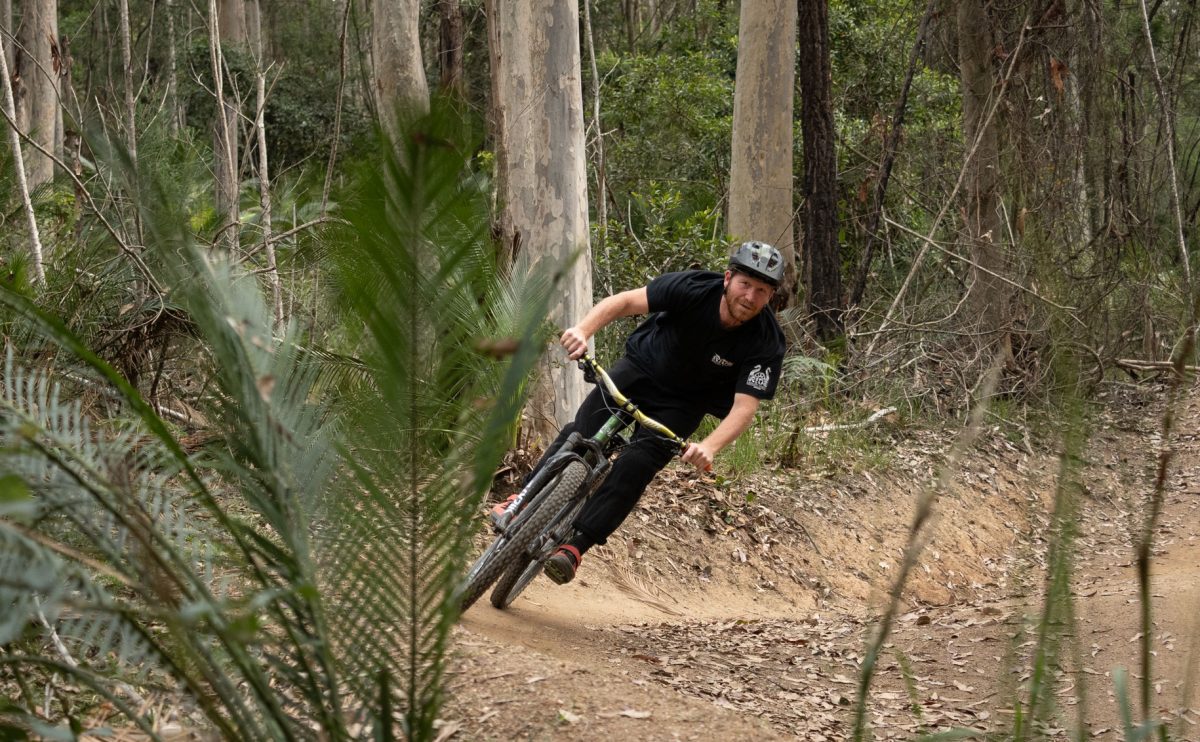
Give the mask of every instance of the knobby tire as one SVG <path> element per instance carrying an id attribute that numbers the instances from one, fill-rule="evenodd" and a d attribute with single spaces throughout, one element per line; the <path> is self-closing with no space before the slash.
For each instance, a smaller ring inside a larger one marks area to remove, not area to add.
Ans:
<path id="1" fill-rule="evenodd" d="M 517 559 L 503 575 L 492 592 L 490 598 L 492 605 L 498 609 L 506 609 L 544 567 L 541 561 L 536 561 L 526 553 L 523 559 Z M 576 501 L 562 511 L 560 516 L 548 523 L 541 533 L 552 532 L 564 524 L 568 526 L 557 538 L 564 539 L 569 536 L 569 526 L 581 510 L 586 498 L 580 495 Z"/>
<path id="2" fill-rule="evenodd" d="M 548 487 L 531 496 L 529 504 L 520 512 L 503 534 L 499 535 L 472 567 L 469 574 L 471 578 L 464 589 L 461 601 L 461 610 L 465 612 L 497 579 L 519 561 L 528 564 L 527 547 L 544 529 L 582 485 L 587 476 L 588 468 L 580 461 L 572 461 L 556 480 L 552 480 Z"/>

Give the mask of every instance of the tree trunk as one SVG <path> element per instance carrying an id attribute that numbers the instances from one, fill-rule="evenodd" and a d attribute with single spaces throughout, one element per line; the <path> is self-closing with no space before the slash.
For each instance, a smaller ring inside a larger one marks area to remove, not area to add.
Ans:
<path id="1" fill-rule="evenodd" d="M 736 244 L 746 240 L 758 240 L 775 245 L 784 256 L 786 263 L 785 285 L 780 293 L 785 299 L 793 295 L 796 279 L 792 223 L 793 114 L 797 8 L 795 0 L 746 0 L 741 7 L 734 107 L 728 216 L 728 233 Z"/>
<path id="2" fill-rule="evenodd" d="M 133 70 L 129 6 L 128 0 L 119 0 L 121 50 L 125 111 L 126 140 L 131 161 L 136 162 L 137 152 L 136 110 L 133 80 Z"/>
<path id="3" fill-rule="evenodd" d="M 19 110 L 17 117 L 24 130 L 41 148 L 57 157 L 61 156 L 62 148 L 59 107 L 61 70 L 58 43 L 57 0 L 30 0 L 24 7 L 15 59 L 14 75 L 20 79 L 14 90 L 17 96 L 14 104 Z M 34 146 L 28 146 L 24 152 L 29 188 L 36 188 L 52 179 L 54 170 L 53 159 Z"/>
<path id="4" fill-rule="evenodd" d="M 592 304 L 591 263 L 588 240 L 588 212 L 577 0 L 532 0 L 520 3 L 489 0 L 487 8 L 493 87 L 493 126 L 496 137 L 499 220 L 497 229 L 505 254 L 513 260 L 513 271 L 530 271 L 535 264 L 563 276 L 555 291 L 558 301 L 552 304 L 550 318 L 556 327 L 567 327 L 580 320 Z M 547 444 L 562 425 L 571 420 L 586 391 L 580 374 L 552 350 L 543 362 L 530 401 L 530 422 L 535 433 Z"/>
<path id="5" fill-rule="evenodd" d="M 244 46 L 248 38 L 248 33 L 246 13 L 246 0 L 218 0 L 218 21 L 220 25 L 220 38 L 223 44 L 234 46 Z"/>
<path id="6" fill-rule="evenodd" d="M 43 261 L 43 253 L 39 231 L 31 199 L 29 186 L 26 177 L 20 138 L 16 125 L 16 114 L 12 88 L 8 83 L 11 78 L 11 72 L 6 55 L 0 53 L 0 85 L 3 89 L 2 101 L 6 125 L 12 150 L 18 190 L 21 196 L 30 233 L 30 255 L 35 278 L 38 285 L 45 286 L 46 282 Z"/>
<path id="7" fill-rule="evenodd" d="M 15 60 L 13 54 L 13 46 L 9 38 L 13 30 L 12 23 L 12 0 L 0 0 L 0 50 L 2 50 L 5 56 L 6 68 L 11 72 L 15 67 Z M 5 76 L 5 82 L 9 78 Z"/>
<path id="8" fill-rule="evenodd" d="M 1010 293 L 1006 285 L 993 274 L 1008 275 L 1008 262 L 1000 230 L 998 170 L 999 166 L 997 125 L 995 117 L 986 122 L 996 80 L 992 66 L 995 46 L 982 0 L 959 0 L 957 12 L 958 49 L 963 98 L 963 117 L 964 139 L 967 147 L 977 146 L 976 154 L 969 162 L 964 183 L 966 202 L 966 235 L 973 261 L 967 306 L 979 330 L 988 333 L 1000 330 L 1008 314 Z"/>
<path id="9" fill-rule="evenodd" d="M 176 137 L 182 124 L 181 115 L 181 109 L 178 98 L 178 79 L 174 0 L 165 0 L 167 21 L 168 39 L 167 59 L 168 71 L 166 99 L 168 114 L 168 128 L 172 138 Z"/>
<path id="10" fill-rule="evenodd" d="M 210 36 L 210 49 L 215 85 L 217 113 L 214 123 L 214 170 L 216 185 L 216 203 L 220 224 L 217 242 L 233 250 L 239 245 L 240 220 L 240 175 L 239 138 L 240 124 L 238 91 L 226 88 L 222 45 L 233 48 L 244 47 L 247 42 L 244 0 L 210 0 L 210 16 L 216 20 Z"/>
<path id="11" fill-rule="evenodd" d="M 437 6 L 440 25 L 438 56 L 440 77 L 439 84 L 440 90 L 460 98 L 465 96 L 464 69 L 464 20 L 460 0 L 438 0 Z"/>
<path id="12" fill-rule="evenodd" d="M 828 0 L 799 0 L 799 45 L 802 61 L 800 67 L 802 106 L 801 114 L 805 167 L 803 187 L 806 267 L 807 307 L 815 322 L 817 336 L 825 342 L 841 335 L 843 309 L 840 255 L 837 222 L 838 191 L 831 86 L 831 72 L 828 33 Z"/>
<path id="13" fill-rule="evenodd" d="M 372 0 L 372 47 L 374 94 L 378 114 L 384 130 L 394 137 L 399 133 L 396 128 L 397 116 L 421 115 L 429 110 L 429 92 L 423 64 L 419 34 L 419 0 Z"/>

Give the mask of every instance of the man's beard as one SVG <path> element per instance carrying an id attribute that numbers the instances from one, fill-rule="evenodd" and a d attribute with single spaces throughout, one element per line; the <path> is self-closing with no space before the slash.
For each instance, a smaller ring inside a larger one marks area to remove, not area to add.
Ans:
<path id="1" fill-rule="evenodd" d="M 723 288 L 723 300 L 726 304 L 727 310 L 731 318 L 739 324 L 745 323 L 758 314 L 760 310 L 752 309 L 736 302 L 729 295 L 729 286 Z M 743 318 L 742 314 L 746 314 Z"/>

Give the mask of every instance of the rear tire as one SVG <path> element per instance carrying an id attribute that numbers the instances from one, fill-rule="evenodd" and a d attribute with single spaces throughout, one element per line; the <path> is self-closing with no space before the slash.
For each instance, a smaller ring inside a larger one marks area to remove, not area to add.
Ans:
<path id="1" fill-rule="evenodd" d="M 465 612 L 499 577 L 519 563 L 514 580 L 523 573 L 530 559 L 525 550 L 582 486 L 588 473 L 586 465 L 579 461 L 572 461 L 555 480 L 542 490 L 529 496 L 530 500 L 504 532 L 500 534 L 476 561 L 468 572 L 461 600 L 461 611 Z"/>

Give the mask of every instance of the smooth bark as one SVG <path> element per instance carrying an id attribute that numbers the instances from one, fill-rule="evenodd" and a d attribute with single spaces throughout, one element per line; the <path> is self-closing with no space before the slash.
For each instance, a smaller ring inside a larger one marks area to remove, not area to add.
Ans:
<path id="1" fill-rule="evenodd" d="M 489 0 L 487 8 L 493 84 L 493 124 L 496 141 L 499 209 L 498 237 L 514 271 L 529 271 L 537 263 L 562 276 L 554 295 L 559 299 L 551 308 L 550 320 L 558 327 L 568 327 L 583 318 L 592 303 L 592 289 L 578 18 L 579 10 L 575 0 L 533 0 L 523 3 Z M 579 372 L 553 351 L 547 354 L 531 397 L 529 422 L 545 444 L 573 416 L 586 391 Z"/>
<path id="2" fill-rule="evenodd" d="M 419 34 L 419 16 L 420 4 L 418 0 L 372 0 L 372 28 L 371 33 L 373 69 L 373 89 L 377 111 L 384 129 L 394 138 L 397 134 L 397 116 L 411 116 L 423 114 L 429 110 L 429 92 L 424 70 Z"/>
<path id="3" fill-rule="evenodd" d="M 36 282 L 43 287 L 46 282 L 43 259 L 43 254 L 39 231 L 30 196 L 30 188 L 26 178 L 24 162 L 19 133 L 16 124 L 15 103 L 11 86 L 5 83 L 12 78 L 6 55 L 0 54 L 0 85 L 3 89 L 3 101 L 5 117 L 14 159 L 18 190 L 20 193 L 30 232 L 30 254 Z"/>
<path id="4" fill-rule="evenodd" d="M 797 9 L 795 0 L 748 0 L 742 3 L 739 25 L 739 45 L 735 87 L 728 216 L 728 233 L 735 245 L 749 239 L 775 244 L 787 262 L 786 285 L 780 295 L 785 298 L 793 294 L 796 274 L 793 235 L 793 109 L 795 73 Z"/>
<path id="5" fill-rule="evenodd" d="M 58 43 L 57 0 L 30 0 L 24 7 L 15 56 L 14 73 L 18 80 L 14 87 L 15 105 L 22 130 L 45 150 L 55 157 L 61 157 L 62 143 L 60 103 L 61 71 Z M 53 158 L 35 147 L 26 147 L 25 161 L 29 187 L 34 189 L 52 179 L 54 172 Z"/>

